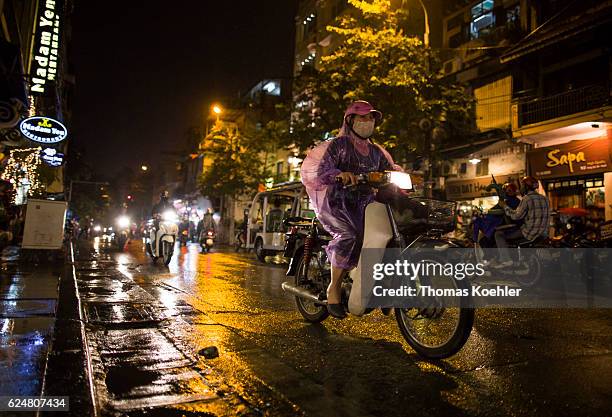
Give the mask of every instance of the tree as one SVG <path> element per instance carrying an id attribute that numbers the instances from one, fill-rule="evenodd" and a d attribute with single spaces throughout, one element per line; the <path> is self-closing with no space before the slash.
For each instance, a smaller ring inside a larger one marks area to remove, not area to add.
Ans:
<path id="1" fill-rule="evenodd" d="M 422 43 L 419 38 L 407 35 L 408 14 L 405 10 L 392 8 L 390 0 L 348 0 L 356 12 L 340 16 L 333 26 L 328 26 L 327 30 L 342 39 L 342 44 L 329 55 L 321 57 L 319 69 L 304 67 L 296 82 L 295 89 L 298 93 L 293 116 L 293 140 L 299 148 L 303 150 L 337 129 L 342 121 L 343 111 L 350 102 L 359 99 L 370 101 L 385 114 L 384 122 L 376 129 L 383 143 L 400 161 L 406 159 L 410 152 L 427 153 L 429 137 L 419 126 L 421 119 L 428 119 L 434 126 L 443 125 L 447 132 L 447 142 L 457 141 L 473 129 L 473 100 L 463 86 L 445 81 L 438 54 Z"/>
<path id="2" fill-rule="evenodd" d="M 202 195 L 214 198 L 227 195 L 233 197 L 241 194 L 244 190 L 254 189 L 265 180 L 267 173 L 262 167 L 260 154 L 264 149 L 265 142 L 258 141 L 256 137 L 250 137 L 242 134 L 237 128 L 218 122 L 205 139 L 204 144 L 205 168 L 199 180 L 199 187 Z"/>

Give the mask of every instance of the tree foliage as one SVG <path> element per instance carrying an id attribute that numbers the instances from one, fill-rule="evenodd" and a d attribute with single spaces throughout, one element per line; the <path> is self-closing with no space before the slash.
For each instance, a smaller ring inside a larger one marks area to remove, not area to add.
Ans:
<path id="1" fill-rule="evenodd" d="M 205 166 L 199 181 L 199 187 L 202 195 L 214 198 L 225 195 L 234 196 L 240 195 L 244 190 L 252 190 L 257 189 L 258 185 L 264 181 L 267 173 L 262 167 L 260 153 L 264 150 L 265 142 L 257 140 L 257 136 L 247 136 L 236 128 L 220 122 L 216 124 L 204 141 L 204 148 Z"/>
<path id="2" fill-rule="evenodd" d="M 348 0 L 355 10 L 341 16 L 327 30 L 341 40 L 340 46 L 329 55 L 321 57 L 319 68 L 304 67 L 294 86 L 297 96 L 292 125 L 294 142 L 303 150 L 339 127 L 347 104 L 357 99 L 368 100 L 385 115 L 384 121 L 377 129 L 378 138 L 401 159 L 410 152 L 423 152 L 426 147 L 426 138 L 419 126 L 419 121 L 425 118 L 430 120 L 434 126 L 445 126 L 447 141 L 457 140 L 472 130 L 473 120 L 473 101 L 462 85 L 451 83 L 444 79 L 439 58 L 436 52 L 424 46 L 420 39 L 407 34 L 408 15 L 405 10 L 392 8 L 390 0 Z"/>

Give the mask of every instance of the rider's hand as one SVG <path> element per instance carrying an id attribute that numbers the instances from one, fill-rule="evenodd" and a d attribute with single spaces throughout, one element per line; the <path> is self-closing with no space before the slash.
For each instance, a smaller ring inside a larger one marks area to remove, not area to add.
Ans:
<path id="1" fill-rule="evenodd" d="M 349 172 L 342 172 L 335 177 L 345 185 L 357 185 L 357 178 L 353 173 Z"/>
<path id="2" fill-rule="evenodd" d="M 505 209 L 506 206 L 507 208 L 507 206 L 506 202 L 502 199 L 500 199 L 498 203 L 499 206 Z"/>

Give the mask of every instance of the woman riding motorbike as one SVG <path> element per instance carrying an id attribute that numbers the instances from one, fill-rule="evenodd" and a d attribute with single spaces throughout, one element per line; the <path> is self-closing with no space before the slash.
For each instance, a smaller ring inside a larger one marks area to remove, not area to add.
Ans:
<path id="1" fill-rule="evenodd" d="M 369 188 L 350 190 L 343 186 L 358 184 L 356 175 L 374 171 L 402 171 L 401 167 L 395 164 L 390 154 L 379 145 L 373 144 L 370 140 L 376 125 L 382 121 L 382 113 L 365 101 L 354 101 L 345 111 L 343 123 L 338 136 L 331 140 L 323 142 L 310 151 L 302 164 L 301 177 L 319 220 L 325 230 L 331 234 L 332 240 L 326 249 L 331 265 L 331 282 L 327 290 L 328 311 L 337 319 L 347 316 L 341 303 L 341 294 L 342 278 L 345 273 L 357 266 L 362 245 L 364 228 L 364 216 L 367 205 L 375 201 L 375 193 Z"/>

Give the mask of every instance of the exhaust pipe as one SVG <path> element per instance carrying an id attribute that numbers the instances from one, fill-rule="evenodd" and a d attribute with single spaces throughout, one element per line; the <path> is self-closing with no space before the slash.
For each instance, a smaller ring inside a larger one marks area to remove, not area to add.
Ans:
<path id="1" fill-rule="evenodd" d="M 281 286 L 284 291 L 292 294 L 301 298 L 323 305 L 327 305 L 327 301 L 319 299 L 318 295 L 303 288 L 297 286 L 290 281 L 284 281 Z"/>

